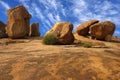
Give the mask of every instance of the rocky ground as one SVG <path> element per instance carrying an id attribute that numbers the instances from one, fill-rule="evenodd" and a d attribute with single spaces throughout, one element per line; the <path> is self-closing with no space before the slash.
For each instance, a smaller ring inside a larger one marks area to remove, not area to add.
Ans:
<path id="1" fill-rule="evenodd" d="M 42 44 L 42 40 L 39 38 L 32 38 L 30 39 L 21 39 L 17 40 L 5 39 L 1 39 L 0 42 L 0 80 L 120 80 L 120 45 L 119 41 L 108 42 L 93 40 L 91 40 L 91 42 L 95 45 L 91 48 L 86 48 L 75 44 L 71 45 L 46 45 Z M 86 38 L 81 38 L 81 41 L 90 41 Z"/>

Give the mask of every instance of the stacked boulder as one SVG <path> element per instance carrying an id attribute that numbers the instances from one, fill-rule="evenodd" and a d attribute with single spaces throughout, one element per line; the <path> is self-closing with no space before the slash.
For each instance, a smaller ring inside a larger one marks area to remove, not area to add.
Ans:
<path id="1" fill-rule="evenodd" d="M 39 23 L 34 23 L 32 24 L 31 24 L 30 28 L 30 32 L 29 36 L 33 37 L 40 36 L 39 27 Z"/>
<path id="2" fill-rule="evenodd" d="M 73 43 L 74 39 L 74 37 L 72 33 L 73 28 L 73 24 L 68 22 L 57 22 L 52 28 L 52 29 L 48 31 L 45 35 L 50 34 L 52 34 L 56 36 L 58 40 L 58 44 L 69 44 Z"/>
<path id="3" fill-rule="evenodd" d="M 90 20 L 92 21 L 88 21 L 83 23 L 77 27 L 76 32 L 78 35 L 86 36 L 90 35 L 91 37 L 96 39 L 110 41 L 115 30 L 115 26 L 116 28 L 115 24 L 109 21 L 100 22 L 97 20 Z"/>
<path id="4" fill-rule="evenodd" d="M 97 20 L 90 20 L 92 21 L 88 21 L 81 24 L 76 28 L 76 33 L 80 34 L 78 35 L 87 36 L 89 34 L 89 30 L 90 26 L 94 24 L 100 22 Z"/>
<path id="5" fill-rule="evenodd" d="M 8 22 L 6 26 L 3 22 L 0 21 L 0 38 L 4 38 L 8 37 L 13 38 L 18 38 L 33 37 L 40 36 L 39 27 L 39 23 L 33 23 L 30 27 L 30 18 L 32 17 L 24 6 L 20 5 L 21 6 L 18 6 L 14 8 L 8 10 L 7 12 L 8 18 Z"/>
<path id="6" fill-rule="evenodd" d="M 115 24 L 109 21 L 104 21 L 106 22 L 97 23 L 91 26 L 90 29 L 90 34 L 92 38 L 94 38 L 102 40 L 110 41 L 115 30 Z"/>
<path id="7" fill-rule="evenodd" d="M 7 26 L 2 22 L 0 20 L 0 38 L 6 38 L 7 36 L 5 27 Z"/>
<path id="8" fill-rule="evenodd" d="M 30 27 L 29 29 L 31 15 L 29 13 L 26 9 L 25 7 L 20 5 L 21 6 L 18 6 L 12 9 L 9 9 L 7 13 L 8 15 L 8 22 L 6 27 L 6 31 L 9 37 L 12 38 L 23 38 L 27 36 L 29 36 Z"/>
<path id="9" fill-rule="evenodd" d="M 14 38 L 24 38 L 29 36 L 32 37 L 40 36 L 39 27 L 39 23 L 33 23 L 30 27 L 30 18 L 32 17 L 30 13 L 27 11 L 25 7 L 20 5 L 21 6 L 18 6 L 14 8 L 10 9 L 7 11 L 8 17 L 8 22 L 6 26 L 3 22 L 0 21 L 0 38 L 3 38 L 9 36 L 7 37 Z M 79 35 L 85 36 L 89 36 L 90 34 L 91 38 L 95 38 L 97 38 L 95 39 L 110 41 L 115 30 L 115 24 L 109 21 L 100 22 L 97 20 L 89 20 L 91 21 L 87 21 L 79 25 L 76 29 L 75 35 L 77 33 Z M 73 43 L 74 39 L 73 33 L 72 32 L 73 28 L 73 24 L 68 22 L 57 22 L 52 28 L 52 29 L 47 32 L 46 35 L 48 34 L 52 34 L 56 36 L 58 40 L 57 40 L 59 44 L 69 44 Z"/>

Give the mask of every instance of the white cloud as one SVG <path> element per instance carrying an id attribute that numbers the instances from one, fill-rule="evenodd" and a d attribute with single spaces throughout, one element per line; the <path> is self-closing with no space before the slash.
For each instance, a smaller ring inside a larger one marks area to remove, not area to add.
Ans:
<path id="1" fill-rule="evenodd" d="M 53 15 L 55 14 L 50 13 L 49 12 L 47 16 L 49 20 L 49 21 L 54 24 L 55 23 L 59 21 L 61 21 L 60 16 L 57 14 Z"/>
<path id="2" fill-rule="evenodd" d="M 46 20 L 48 20 L 52 23 L 50 24 L 54 24 L 56 22 L 61 21 L 61 17 L 60 14 L 61 12 L 64 16 L 65 14 L 66 16 L 65 11 L 62 5 L 59 1 L 53 0 L 39 0 L 39 3 L 45 7 L 46 9 L 43 11 L 41 12 L 46 16 L 44 16 Z M 47 23 L 48 23 L 48 22 L 47 21 Z"/>
<path id="3" fill-rule="evenodd" d="M 120 16 L 120 10 L 119 8 L 120 4 L 118 3 L 113 3 L 109 0 L 102 0 L 104 1 L 98 0 L 100 1 L 96 0 L 68 0 L 70 1 L 65 0 L 65 4 L 62 0 L 33 0 L 32 2 L 29 0 L 19 0 L 19 2 L 21 2 L 28 10 L 33 16 L 35 18 L 39 19 L 42 23 L 46 30 L 48 30 L 55 22 L 62 21 L 71 21 L 75 26 L 74 30 L 80 23 L 81 23 L 85 21 L 91 20 L 92 19 L 96 19 L 102 21 L 109 20 L 113 22 L 118 25 L 120 25 L 120 20 L 118 16 Z M 69 4 L 70 3 L 72 4 Z"/>
<path id="4" fill-rule="evenodd" d="M 6 10 L 10 9 L 10 6 L 6 3 L 4 1 L 0 1 L 0 3 Z"/>
<path id="5" fill-rule="evenodd" d="M 112 9 L 112 4 L 108 1 L 106 0 L 105 2 L 104 0 L 102 4 L 101 2 L 101 6 L 99 8 L 101 7 L 102 11 L 104 11 Z"/>
<path id="6" fill-rule="evenodd" d="M 28 0 L 19 0 L 19 2 L 20 2 L 27 8 L 29 8 L 28 2 L 30 1 Z"/>
<path id="7" fill-rule="evenodd" d="M 113 15 L 119 14 L 119 12 L 115 10 L 109 10 L 108 14 L 109 12 L 112 16 Z"/>
<path id="8" fill-rule="evenodd" d="M 117 32 L 116 30 L 114 34 L 119 36 L 120 38 L 119 34 L 120 36 L 120 31 L 117 30 Z"/>
<path id="9" fill-rule="evenodd" d="M 120 16 L 120 10 L 118 10 L 118 5 L 115 4 L 107 0 L 101 1 L 92 1 L 94 2 L 90 1 L 92 2 L 85 0 L 72 0 L 70 1 L 74 4 L 71 6 L 71 10 L 73 10 L 70 12 L 73 12 L 73 16 L 77 18 L 78 21 L 74 23 L 77 24 L 77 23 L 80 24 L 82 22 L 87 21 L 93 19 L 97 19 L 101 21 L 108 20 L 109 20 L 120 25 L 120 24 L 119 20 L 120 22 L 118 15 Z"/>
<path id="10" fill-rule="evenodd" d="M 41 3 L 48 9 L 52 8 L 56 10 L 57 8 L 57 4 L 56 0 L 39 0 L 39 3 Z"/>
<path id="11" fill-rule="evenodd" d="M 50 30 L 48 29 L 52 26 L 49 20 L 46 20 L 45 22 L 47 26 L 47 30 Z"/>
<path id="12" fill-rule="evenodd" d="M 34 3 L 32 3 L 32 7 L 34 8 L 34 15 L 40 19 L 44 20 L 44 15 L 43 17 L 42 10 Z"/>
<path id="13" fill-rule="evenodd" d="M 61 21 L 61 19 L 58 13 L 55 17 L 56 21 Z"/>
<path id="14" fill-rule="evenodd" d="M 76 1 L 73 0 L 73 5 L 72 8 L 74 16 L 76 16 L 77 17 L 82 15 L 84 11 L 85 13 L 87 9 L 87 5 L 85 1 L 81 0 L 80 1 L 78 0 L 74 0 Z"/>
<path id="15" fill-rule="evenodd" d="M 34 10 L 34 17 L 35 17 L 42 21 L 44 23 L 41 23 L 44 27 L 45 30 L 48 30 L 50 25 L 51 28 L 51 23 L 50 22 L 45 16 L 42 12 L 41 8 L 40 8 L 36 5 L 38 4 L 32 3 L 32 7 L 34 8 L 33 12 Z M 52 16 L 51 17 L 52 19 Z"/>
<path id="16" fill-rule="evenodd" d="M 26 9 L 27 7 L 27 9 L 30 13 L 31 14 L 33 15 L 34 13 L 32 9 L 33 9 L 30 4 L 29 1 L 31 0 L 18 0 L 21 4 L 22 2 L 23 7 L 24 5 Z"/>
<path id="17" fill-rule="evenodd" d="M 55 22 L 62 21 L 61 19 L 61 15 L 60 17 L 61 13 L 63 16 L 66 16 L 65 12 L 65 8 L 64 10 L 62 3 L 61 5 L 60 1 L 54 0 L 43 0 L 33 1 L 31 5 L 30 2 L 31 4 L 30 0 L 19 0 L 19 2 L 20 2 L 27 8 L 30 13 L 32 13 L 33 17 L 35 17 L 39 19 L 41 21 L 45 21 L 43 22 L 45 26 L 46 25 L 47 25 L 51 27 L 51 24 L 54 24 Z M 46 9 L 42 10 L 44 8 L 41 8 L 41 6 L 45 8 Z M 39 4 L 41 5 L 38 5 Z"/>

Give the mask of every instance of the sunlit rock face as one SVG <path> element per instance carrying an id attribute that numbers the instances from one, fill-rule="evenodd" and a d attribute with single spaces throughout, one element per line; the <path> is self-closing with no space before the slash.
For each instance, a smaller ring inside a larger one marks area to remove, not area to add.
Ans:
<path id="1" fill-rule="evenodd" d="M 53 34 L 57 36 L 58 38 L 58 43 L 61 44 L 69 44 L 73 43 L 74 39 L 74 37 L 72 33 L 73 28 L 73 24 L 68 22 L 59 22 L 55 23 L 56 24 L 52 27 L 53 28 L 46 33 L 47 34 Z"/>
<path id="2" fill-rule="evenodd" d="M 24 38 L 24 37 L 29 35 L 29 30 L 30 20 L 31 16 L 24 6 L 18 6 L 12 9 L 10 9 L 7 11 L 8 17 L 8 21 L 6 29 L 8 36 L 12 38 Z"/>
<path id="3" fill-rule="evenodd" d="M 90 34 L 91 36 L 96 38 L 99 39 L 105 40 L 109 40 L 110 37 L 108 36 L 112 36 L 115 30 L 115 24 L 109 21 L 107 21 L 103 22 L 97 23 L 91 26 L 90 29 Z"/>
<path id="4" fill-rule="evenodd" d="M 89 20 L 91 21 L 87 21 L 79 25 L 76 29 L 76 33 L 78 33 L 80 35 L 85 36 L 89 34 L 89 27 L 94 24 L 100 22 L 97 20 Z"/>
<path id="5" fill-rule="evenodd" d="M 29 36 L 34 37 L 40 36 L 39 27 L 39 23 L 34 23 L 32 24 L 31 24 L 30 28 L 30 32 Z"/>
<path id="6" fill-rule="evenodd" d="M 5 29 L 6 25 L 1 21 L 0 22 L 0 38 L 4 38 L 7 37 L 6 30 Z"/>

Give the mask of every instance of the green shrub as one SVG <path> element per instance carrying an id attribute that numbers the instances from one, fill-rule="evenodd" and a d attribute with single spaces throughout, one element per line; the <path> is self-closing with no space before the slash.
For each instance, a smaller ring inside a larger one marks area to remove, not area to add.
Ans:
<path id="1" fill-rule="evenodd" d="M 88 42 L 86 43 L 85 44 L 84 42 L 83 47 L 90 48 L 92 47 L 92 43 Z"/>
<path id="2" fill-rule="evenodd" d="M 48 34 L 44 36 L 43 39 L 43 43 L 48 45 L 52 45 L 56 43 L 57 41 L 57 37 L 54 35 L 52 34 Z"/>
<path id="3" fill-rule="evenodd" d="M 88 42 L 84 43 L 79 43 L 79 46 L 82 46 L 86 48 L 91 48 L 92 47 L 92 43 Z"/>

